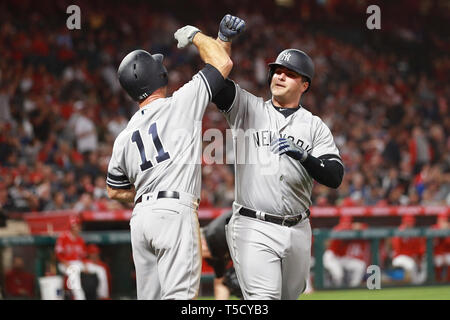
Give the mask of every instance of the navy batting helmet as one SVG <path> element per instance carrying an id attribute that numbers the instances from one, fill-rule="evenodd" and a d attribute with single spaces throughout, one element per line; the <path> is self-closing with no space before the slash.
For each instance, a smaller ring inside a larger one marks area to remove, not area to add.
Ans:
<path id="1" fill-rule="evenodd" d="M 270 86 L 275 69 L 279 66 L 282 66 L 299 74 L 307 78 L 307 80 L 309 83 L 307 90 L 305 92 L 309 90 L 314 74 L 314 65 L 312 59 L 304 52 L 300 50 L 296 49 L 286 49 L 279 54 L 275 62 L 268 64 L 270 69 L 268 76 L 268 82 Z"/>
<path id="2" fill-rule="evenodd" d="M 168 76 L 167 71 L 162 62 L 164 56 L 161 54 L 156 54 L 152 55 L 144 50 L 135 50 L 126 55 L 120 64 L 118 71 L 118 75 L 119 81 L 124 90 L 136 101 L 140 102 L 144 100 L 154 92 L 155 90 L 168 84 Z"/>

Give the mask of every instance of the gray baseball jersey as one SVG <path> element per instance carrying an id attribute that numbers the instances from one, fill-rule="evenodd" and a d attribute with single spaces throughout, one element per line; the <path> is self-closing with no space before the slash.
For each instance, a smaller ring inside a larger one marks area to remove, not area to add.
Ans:
<path id="1" fill-rule="evenodd" d="M 242 216 L 239 212 L 243 206 L 257 212 L 257 217 L 264 217 L 266 213 L 282 216 L 293 216 L 304 212 L 311 204 L 311 193 L 314 180 L 300 162 L 286 155 L 280 156 L 273 154 L 270 149 L 271 142 L 282 137 L 292 140 L 314 157 L 325 155 L 330 159 L 341 162 L 338 152 L 329 129 L 321 120 L 302 107 L 292 114 L 286 117 L 273 107 L 271 100 L 266 101 L 251 94 L 235 84 L 235 97 L 230 107 L 224 114 L 233 132 L 235 155 L 235 201 L 233 205 L 233 215 L 227 227 L 227 241 L 243 294 L 245 299 L 295 299 L 305 290 L 310 268 L 311 228 L 307 218 L 293 226 L 289 227 L 258 219 Z"/>
<path id="2" fill-rule="evenodd" d="M 301 108 L 286 118 L 273 107 L 271 100 L 265 101 L 261 98 L 257 97 L 242 89 L 236 84 L 236 92 L 235 99 L 229 111 L 225 112 L 225 116 L 232 129 L 235 149 L 236 169 L 235 179 L 236 189 L 236 202 L 247 207 L 280 215 L 294 215 L 305 210 L 310 207 L 313 179 L 300 162 L 289 157 L 280 157 L 271 153 L 270 146 L 272 140 L 282 137 L 291 139 L 316 158 L 322 155 L 335 155 L 334 160 L 340 162 L 339 152 L 334 142 L 331 132 L 321 119 L 305 109 Z"/>
<path id="3" fill-rule="evenodd" d="M 137 293 L 138 299 L 194 299 L 198 292 L 201 272 L 201 259 L 199 229 L 197 210 L 201 187 L 201 161 L 202 135 L 201 120 L 214 92 L 218 90 L 223 79 L 220 73 L 212 66 L 207 66 L 193 76 L 192 80 L 176 91 L 172 97 L 158 99 L 143 107 L 133 115 L 126 128 L 118 136 L 115 141 L 108 169 L 107 183 L 110 188 L 129 188 L 134 184 L 136 191 L 135 199 L 143 199 L 134 207 L 130 225 L 133 256 L 136 269 Z M 179 199 L 157 197 L 160 191 L 178 192 Z"/>
<path id="4" fill-rule="evenodd" d="M 211 89 L 204 73 L 206 71 L 200 71 L 186 84 L 174 93 L 172 97 L 157 100 L 143 107 L 133 115 L 126 128 L 119 134 L 114 143 L 113 150 L 108 169 L 107 184 L 113 188 L 128 188 L 134 184 L 136 191 L 136 199 L 144 193 L 166 190 L 182 191 L 199 197 L 201 186 L 201 164 L 200 160 L 202 144 L 202 133 L 201 120 L 211 97 Z"/>

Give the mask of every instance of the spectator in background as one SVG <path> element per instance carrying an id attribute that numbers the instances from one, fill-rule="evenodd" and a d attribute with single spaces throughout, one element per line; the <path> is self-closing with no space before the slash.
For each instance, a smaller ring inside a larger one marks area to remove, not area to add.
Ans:
<path id="1" fill-rule="evenodd" d="M 7 299 L 32 299 L 34 296 L 34 275 L 26 271 L 24 267 L 24 261 L 21 257 L 17 256 L 13 258 L 13 262 L 12 269 L 6 272 L 5 277 L 5 295 Z"/>
<path id="2" fill-rule="evenodd" d="M 98 299 L 105 300 L 110 299 L 111 291 L 111 275 L 110 271 L 109 266 L 100 259 L 100 250 L 98 246 L 94 244 L 87 245 L 87 259 L 85 263 L 86 267 L 88 271 L 97 275 L 98 280 L 97 295 Z"/>
<path id="3" fill-rule="evenodd" d="M 7 217 L 6 213 L 7 211 L 11 205 L 10 201 L 8 198 L 8 192 L 6 188 L 6 184 L 0 180 L 0 228 L 4 227 L 8 224 L 6 223 Z"/>
<path id="4" fill-rule="evenodd" d="M 10 99 L 11 99 L 16 88 L 17 84 L 6 84 L 8 83 L 2 84 L 0 82 L 0 124 L 5 123 L 12 122 L 13 120 L 10 109 Z"/>
<path id="5" fill-rule="evenodd" d="M 67 277 L 67 286 L 71 291 L 75 300 L 85 300 L 86 297 L 81 284 L 81 272 L 85 269 L 83 261 L 86 257 L 87 253 L 86 249 L 86 245 L 83 239 L 80 235 L 81 227 L 81 219 L 77 216 L 71 216 L 69 222 L 70 230 L 62 233 L 57 237 L 55 248 L 55 252 L 58 263 L 58 270 Z"/>
<path id="6" fill-rule="evenodd" d="M 110 138 L 113 142 L 118 135 L 118 134 L 126 128 L 128 121 L 123 112 L 118 112 L 114 114 L 110 120 L 107 125 L 108 133 L 109 134 L 112 136 Z"/>
<path id="7" fill-rule="evenodd" d="M 333 239 L 329 241 L 323 258 L 324 266 L 331 276 L 333 284 L 337 287 L 341 287 L 344 283 L 347 274 L 348 282 L 349 287 L 356 287 L 360 284 L 364 277 L 369 260 L 370 246 L 368 240 L 356 239 L 349 240 Z M 366 229 L 368 226 L 365 224 L 353 221 L 352 217 L 343 215 L 340 219 L 339 223 L 333 229 L 333 231 L 360 230 Z"/>
<path id="8" fill-rule="evenodd" d="M 425 239 L 416 237 L 399 237 L 392 237 L 392 252 L 393 256 L 392 263 L 392 267 L 404 269 L 405 274 L 404 279 L 406 282 L 410 282 L 414 284 L 419 284 L 424 282 L 426 277 L 426 265 L 424 259 L 423 260 L 426 247 Z M 403 216 L 401 225 L 399 226 L 399 230 L 406 230 L 415 227 L 415 218 L 412 214 Z"/>
<path id="9" fill-rule="evenodd" d="M 48 202 L 44 208 L 44 211 L 59 211 L 66 210 L 70 208 L 70 206 L 65 200 L 65 196 L 63 191 L 58 191 L 53 194 L 52 200 Z"/>
<path id="10" fill-rule="evenodd" d="M 76 202 L 73 208 L 73 209 L 78 212 L 87 211 L 93 210 L 95 208 L 95 204 L 90 193 L 86 192 L 84 192 L 80 197 L 79 201 Z"/>
<path id="11" fill-rule="evenodd" d="M 84 162 L 83 169 L 83 174 L 89 176 L 93 179 L 95 177 L 100 176 L 104 176 L 104 171 L 103 173 L 99 165 L 99 151 L 97 150 L 98 151 L 93 151 L 88 153 Z"/>
<path id="12" fill-rule="evenodd" d="M 409 148 L 411 163 L 414 173 L 419 173 L 423 165 L 430 163 L 431 159 L 431 153 L 432 151 L 430 145 L 426 136 L 423 131 L 423 129 L 419 126 L 415 126 L 412 131 L 412 136 L 409 142 Z"/>
<path id="13" fill-rule="evenodd" d="M 104 176 L 98 176 L 95 178 L 94 185 L 93 196 L 95 200 L 106 199 L 108 198 L 106 188 L 106 182 L 104 178 Z"/>
<path id="14" fill-rule="evenodd" d="M 98 138 L 97 134 L 96 127 L 93 121 L 94 115 L 94 110 L 90 106 L 82 105 L 80 112 L 80 116 L 76 119 L 74 127 L 74 131 L 76 138 L 77 151 L 82 154 L 83 154 L 97 150 L 98 146 Z"/>
<path id="15" fill-rule="evenodd" d="M 346 251 L 346 244 L 345 240 L 337 239 L 330 239 L 326 244 L 326 249 L 323 256 L 323 263 L 324 267 L 329 273 L 331 277 L 332 284 L 336 287 L 341 287 L 344 282 L 344 270 L 341 263 L 341 260 L 344 256 Z M 352 220 L 351 216 L 342 215 L 337 225 L 333 227 L 332 231 L 342 231 L 351 229 Z"/>
<path id="16" fill-rule="evenodd" d="M 360 285 L 364 277 L 368 265 L 370 260 L 370 243 L 368 240 L 358 239 L 347 240 L 346 249 L 344 256 L 341 260 L 344 270 L 349 271 L 349 287 L 356 287 Z M 368 224 L 357 222 L 352 222 L 352 230 L 363 230 L 368 228 Z"/>
<path id="17" fill-rule="evenodd" d="M 320 5 L 308 11 L 308 19 L 299 24 L 296 10 L 310 5 L 296 2 L 293 10 L 279 11 L 276 2 L 263 0 L 260 7 L 276 15 L 282 12 L 285 23 L 281 24 L 248 6 L 243 10 L 253 31 L 236 40 L 233 60 L 242 67 L 233 71 L 236 80 L 260 97 L 265 95 L 265 65 L 276 56 L 277 48 L 300 46 L 310 51 L 320 76 L 305 103 L 332 128 L 346 168 L 344 180 L 337 193 L 315 193 L 323 205 L 360 205 L 450 204 L 450 134 L 449 89 L 450 64 L 445 49 L 445 33 L 429 24 L 398 22 L 414 38 L 411 42 L 394 33 L 378 33 L 376 40 L 366 36 L 364 44 L 352 41 L 360 28 L 346 21 L 351 32 L 330 31 L 310 22 L 319 20 L 332 21 L 337 13 L 329 12 L 324 17 Z M 154 2 L 141 2 L 138 10 L 131 10 L 123 3 L 99 2 L 109 9 L 104 15 L 94 15 L 89 1 L 79 0 L 87 14 L 95 16 L 84 26 L 83 33 L 76 36 L 64 28 L 52 28 L 50 19 L 45 20 L 47 11 L 60 10 L 55 2 L 43 0 L 38 8 L 32 1 L 19 2 L 9 1 L 0 3 L 0 52 L 4 53 L 0 62 L 0 169 L 9 168 L 12 177 L 7 183 L 8 197 L 13 203 L 8 210 L 17 211 L 42 210 L 44 201 L 40 201 L 35 189 L 41 184 L 28 177 L 39 160 L 57 170 L 72 170 L 77 176 L 74 186 L 64 185 L 66 201 L 72 205 L 78 201 L 82 192 L 78 177 L 87 172 L 94 180 L 97 170 L 105 174 L 110 150 L 103 152 L 104 145 L 111 145 L 112 136 L 117 134 L 134 111 L 132 102 L 117 88 L 117 79 L 109 77 L 117 67 L 121 56 L 132 47 L 147 46 L 166 55 L 168 67 L 174 71 L 169 82 L 169 95 L 187 80 L 186 75 L 198 67 L 199 60 L 192 54 L 180 55 L 169 42 L 179 23 L 176 16 L 155 8 Z M 227 185 L 235 182 L 214 167 L 213 174 L 203 174 L 202 205 L 227 206 L 230 196 Z M 229 125 L 216 109 L 208 106 L 204 119 L 204 128 L 226 129 Z M 210 8 L 196 0 L 200 12 L 209 12 L 202 22 L 206 29 L 214 25 L 214 15 L 224 14 L 221 6 Z M 428 164 L 440 166 L 440 178 L 421 184 L 422 174 Z M 411 47 L 414 42 L 414 48 L 426 45 L 429 56 L 419 66 L 412 50 L 403 50 L 404 45 Z M 83 152 L 94 149 L 100 154 L 84 160 L 77 148 L 77 139 Z M 413 31 L 418 25 L 434 36 L 431 42 Z M 30 172 L 17 170 L 21 161 L 25 161 Z M 429 11 L 426 16 L 435 20 L 442 12 Z M 99 116 L 95 126 L 88 112 Z M 19 18 L 27 15 L 34 17 L 25 23 Z M 51 194 L 58 190 L 52 182 Z M 228 173 L 232 175 L 234 169 L 227 167 Z M 28 32 L 38 28 L 40 33 Z M 159 32 L 146 33 L 157 28 Z M 74 134 L 81 133 L 78 140 Z"/>
<path id="18" fill-rule="evenodd" d="M 450 282 L 450 237 L 440 237 L 438 238 L 434 238 L 434 244 L 433 242 L 434 249 L 433 253 L 434 257 L 434 263 L 436 282 Z M 450 225 L 447 214 L 443 212 L 443 214 L 438 215 L 436 224 L 430 227 L 433 229 L 438 230 L 446 229 L 450 229 Z"/>

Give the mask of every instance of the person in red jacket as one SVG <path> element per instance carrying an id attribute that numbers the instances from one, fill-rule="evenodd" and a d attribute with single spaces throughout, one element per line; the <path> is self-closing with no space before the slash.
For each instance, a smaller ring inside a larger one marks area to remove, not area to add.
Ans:
<path id="1" fill-rule="evenodd" d="M 85 240 L 80 236 L 81 226 L 81 221 L 78 216 L 71 216 L 69 222 L 71 230 L 61 233 L 57 239 L 55 247 L 55 252 L 58 263 L 58 270 L 67 277 L 67 286 L 71 291 L 75 300 L 86 300 L 85 294 L 82 288 L 80 274 L 85 268 L 83 261 L 87 255 Z"/>
<path id="2" fill-rule="evenodd" d="M 88 256 L 85 264 L 88 271 L 96 274 L 99 282 L 97 289 L 97 298 L 104 300 L 110 299 L 111 291 L 111 276 L 109 266 L 104 262 L 100 258 L 100 250 L 98 246 L 94 244 L 87 245 L 87 252 Z"/>
<path id="3" fill-rule="evenodd" d="M 425 239 L 416 237 L 393 237 L 392 242 L 393 258 L 392 263 L 393 267 L 402 268 L 405 272 L 405 281 L 417 284 L 424 282 L 426 274 L 425 266 L 423 257 L 426 249 L 426 244 Z M 399 226 L 399 230 L 403 230 L 414 227 L 415 223 L 415 217 L 411 215 L 405 215 L 402 219 L 401 225 Z"/>
<path id="4" fill-rule="evenodd" d="M 347 240 L 345 253 L 341 260 L 342 265 L 344 270 L 346 270 L 349 274 L 349 287 L 355 287 L 360 285 L 365 275 L 370 258 L 370 244 L 368 240 L 358 239 Z M 367 224 L 358 222 L 354 222 L 352 225 L 352 230 L 362 230 L 368 228 Z"/>
<path id="5" fill-rule="evenodd" d="M 27 272 L 24 268 L 24 260 L 20 257 L 14 257 L 12 269 L 6 272 L 5 277 L 5 293 L 7 299 L 29 299 L 33 298 L 34 294 L 34 275 Z"/>
<path id="6" fill-rule="evenodd" d="M 438 238 L 434 238 L 434 262 L 436 281 L 439 282 L 450 282 L 450 237 L 440 237 Z M 444 213 L 437 216 L 437 223 L 430 228 L 434 229 L 449 229 L 450 225 L 447 214 Z M 443 276 L 444 271 L 446 274 L 446 280 Z"/>
<path id="7" fill-rule="evenodd" d="M 347 248 L 347 244 L 345 240 L 337 239 L 332 239 L 327 243 L 327 248 L 324 253 L 323 258 L 323 263 L 324 267 L 330 274 L 332 282 L 334 286 L 339 287 L 343 285 L 344 275 L 344 270 L 342 265 L 341 260 L 344 256 Z M 338 224 L 334 228 L 333 226 L 333 231 L 338 231 L 351 230 L 352 226 L 352 216 L 341 216 Z"/>
<path id="8" fill-rule="evenodd" d="M 332 239 L 329 243 L 328 247 L 324 255 L 324 266 L 330 273 L 334 285 L 338 287 L 343 285 L 345 271 L 348 275 L 348 285 L 351 287 L 355 287 L 360 284 L 364 276 L 369 259 L 370 247 L 368 240 L 356 239 L 350 240 Z M 357 222 L 353 222 L 352 216 L 341 216 L 339 224 L 334 227 L 332 231 L 359 230 L 369 227 L 365 224 Z"/>

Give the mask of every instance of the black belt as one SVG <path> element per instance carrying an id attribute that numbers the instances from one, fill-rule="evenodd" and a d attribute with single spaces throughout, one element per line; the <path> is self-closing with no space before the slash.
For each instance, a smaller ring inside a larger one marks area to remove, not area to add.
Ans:
<path id="1" fill-rule="evenodd" d="M 257 212 L 251 209 L 246 208 L 242 207 L 239 211 L 239 215 L 240 214 L 244 216 L 255 218 L 269 222 L 275 223 L 281 225 L 290 227 L 295 225 L 305 218 L 305 219 L 309 217 L 310 215 L 310 210 L 308 209 L 305 211 L 306 215 L 288 216 L 282 216 L 274 215 L 266 213 L 262 214 L 258 217 Z"/>
<path id="2" fill-rule="evenodd" d="M 179 199 L 180 197 L 180 196 L 179 192 L 173 191 L 159 191 L 157 195 L 157 199 L 164 198 L 168 198 Z M 135 202 L 135 204 L 142 202 L 142 194 Z"/>

